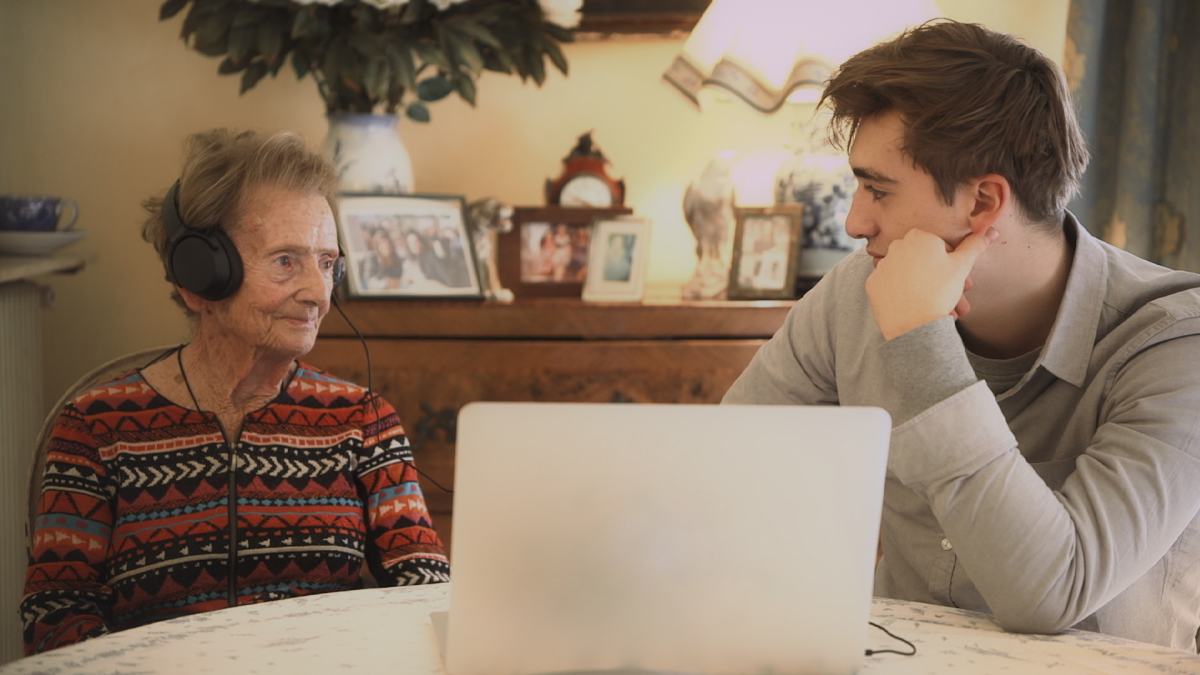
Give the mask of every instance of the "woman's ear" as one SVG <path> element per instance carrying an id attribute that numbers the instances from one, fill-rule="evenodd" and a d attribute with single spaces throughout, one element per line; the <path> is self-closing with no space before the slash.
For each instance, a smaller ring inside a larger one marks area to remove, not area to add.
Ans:
<path id="1" fill-rule="evenodd" d="M 974 233 L 980 233 L 997 224 L 1001 216 L 1009 210 L 1013 204 L 1011 186 L 1006 178 L 998 174 L 988 174 L 968 183 L 969 198 L 973 200 L 971 210 L 969 214 L 970 228 Z"/>
<path id="2" fill-rule="evenodd" d="M 177 285 L 177 290 L 187 306 L 190 310 L 198 314 L 203 313 L 211 303 L 193 292 Z"/>

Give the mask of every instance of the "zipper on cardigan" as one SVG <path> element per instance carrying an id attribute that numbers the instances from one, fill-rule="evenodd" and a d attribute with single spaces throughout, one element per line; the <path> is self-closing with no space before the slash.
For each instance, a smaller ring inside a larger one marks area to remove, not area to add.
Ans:
<path id="1" fill-rule="evenodd" d="M 228 494 L 229 534 L 230 549 L 228 555 L 229 572 L 228 577 L 228 603 L 230 607 L 238 606 L 237 585 L 237 550 L 238 546 L 237 535 L 237 510 L 236 506 L 237 496 L 237 486 L 236 482 L 237 468 L 237 443 L 226 443 L 229 450 L 229 475 Z"/>

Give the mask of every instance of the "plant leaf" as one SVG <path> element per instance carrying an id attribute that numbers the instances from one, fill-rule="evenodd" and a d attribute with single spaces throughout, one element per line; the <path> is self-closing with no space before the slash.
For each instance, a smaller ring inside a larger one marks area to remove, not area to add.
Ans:
<path id="1" fill-rule="evenodd" d="M 417 94 L 421 101 L 429 102 L 433 102 L 441 100 L 455 90 L 454 85 L 444 76 L 440 74 L 439 75 L 427 78 L 419 82 L 417 86 Z"/>
<path id="2" fill-rule="evenodd" d="M 233 62 L 243 65 L 255 55 L 254 49 L 258 29 L 252 25 L 234 26 L 229 32 L 228 45 L 228 53 Z"/>
<path id="3" fill-rule="evenodd" d="M 159 19 L 160 21 L 169 19 L 173 17 L 187 5 L 190 0 L 166 0 L 160 7 Z"/>
<path id="4" fill-rule="evenodd" d="M 210 14 L 200 22 L 195 34 L 194 48 L 204 54 L 210 56 L 224 55 L 227 50 L 227 39 L 234 13 L 233 8 L 226 8 Z"/>
<path id="5" fill-rule="evenodd" d="M 256 61 L 249 64 L 243 74 L 239 93 L 243 94 L 248 90 L 254 87 L 261 78 L 267 74 L 268 70 L 267 64 L 261 61 Z"/>
<path id="6" fill-rule="evenodd" d="M 365 57 L 370 58 L 381 59 L 385 58 L 385 48 L 383 36 L 371 33 L 357 33 L 353 39 L 353 46 L 357 52 Z"/>
<path id="7" fill-rule="evenodd" d="M 382 61 L 374 60 L 370 60 L 365 63 L 363 71 L 363 81 L 366 90 L 373 101 L 386 99 L 388 92 L 388 78 L 387 67 Z"/>
<path id="8" fill-rule="evenodd" d="M 325 56 L 320 66 L 325 80 L 331 86 L 335 86 L 340 76 L 340 63 L 341 51 L 339 41 L 335 40 L 331 40 L 325 50 Z"/>
<path id="9" fill-rule="evenodd" d="M 480 50 L 483 57 L 485 69 L 495 72 L 512 74 L 514 66 L 512 60 L 504 49 L 494 49 L 487 46 Z"/>
<path id="10" fill-rule="evenodd" d="M 544 63 L 541 54 L 532 47 L 525 47 L 524 54 L 526 57 L 530 75 L 539 87 L 544 83 L 546 75 Z"/>
<path id="11" fill-rule="evenodd" d="M 568 75 L 568 64 L 563 53 L 557 44 L 550 40 L 543 40 L 541 44 L 544 52 L 563 75 Z"/>
<path id="12" fill-rule="evenodd" d="M 267 21 L 259 25 L 257 39 L 257 51 L 271 62 L 279 62 L 284 45 L 283 27 L 281 23 Z"/>
<path id="13" fill-rule="evenodd" d="M 446 26 L 454 31 L 475 39 L 481 43 L 497 49 L 502 49 L 503 45 L 500 41 L 486 26 L 471 20 L 459 20 L 455 21 L 447 21 Z"/>
<path id="14" fill-rule="evenodd" d="M 414 46 L 418 57 L 421 61 L 431 64 L 440 69 L 446 71 L 452 70 L 451 65 L 439 48 L 424 42 L 417 42 Z"/>
<path id="15" fill-rule="evenodd" d="M 263 6 L 251 3 L 240 7 L 237 11 L 232 23 L 232 27 L 249 26 L 261 23 L 267 18 L 269 13 L 267 9 Z"/>
<path id="16" fill-rule="evenodd" d="M 472 75 L 478 75 L 483 69 L 483 59 L 478 49 L 471 40 L 457 33 L 451 32 L 447 34 L 449 43 L 452 48 L 458 62 L 466 66 Z"/>
<path id="17" fill-rule="evenodd" d="M 571 30 L 551 22 L 543 22 L 542 27 L 545 32 L 551 37 L 561 43 L 570 43 L 575 41 L 575 35 Z"/>
<path id="18" fill-rule="evenodd" d="M 460 97 L 474 107 L 476 102 L 476 86 L 473 78 L 465 75 L 454 78 L 455 88 Z"/>
<path id="19" fill-rule="evenodd" d="M 240 64 L 231 57 L 226 57 L 218 67 L 218 74 L 231 74 L 237 72 L 239 72 L 245 68 L 245 64 Z"/>
<path id="20" fill-rule="evenodd" d="M 291 62 L 297 78 L 297 80 L 303 79 L 309 72 L 312 67 L 308 58 L 299 48 L 292 52 L 292 57 Z"/>
<path id="21" fill-rule="evenodd" d="M 385 44 L 385 49 L 391 70 L 394 83 L 405 89 L 416 88 L 416 69 L 409 49 L 392 42 Z"/>
<path id="22" fill-rule="evenodd" d="M 310 7 L 303 7 L 294 12 L 292 19 L 291 31 L 290 34 L 293 39 L 304 37 L 309 34 L 312 21 L 312 12 Z"/>
<path id="23" fill-rule="evenodd" d="M 414 102 L 407 107 L 405 111 L 406 116 L 415 121 L 420 122 L 429 122 L 431 118 L 427 107 L 423 104 L 419 102 Z"/>

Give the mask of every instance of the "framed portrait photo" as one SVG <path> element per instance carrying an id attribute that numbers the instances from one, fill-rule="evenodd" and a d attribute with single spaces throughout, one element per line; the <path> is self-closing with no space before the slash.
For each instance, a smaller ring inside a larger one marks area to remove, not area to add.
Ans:
<path id="1" fill-rule="evenodd" d="M 734 208 L 736 224 L 727 295 L 729 299 L 787 299 L 795 296 L 795 279 L 801 250 L 802 204 L 778 204 L 768 207 Z"/>
<path id="2" fill-rule="evenodd" d="M 451 195 L 378 195 L 344 194 L 341 199 L 341 241 L 347 260 L 347 287 L 350 297 L 482 298 L 471 238 L 465 224 L 463 197 Z"/>
<path id="3" fill-rule="evenodd" d="M 628 207 L 595 208 L 594 207 L 518 207 L 514 209 L 512 230 L 498 236 L 498 274 L 503 286 L 513 291 L 515 297 L 580 297 L 587 274 L 593 225 L 597 219 L 632 213 Z"/>
<path id="4" fill-rule="evenodd" d="M 650 222 L 646 219 L 627 216 L 598 219 L 594 224 L 588 271 L 581 299 L 591 302 L 636 302 L 642 299 L 644 292 L 650 240 Z"/>

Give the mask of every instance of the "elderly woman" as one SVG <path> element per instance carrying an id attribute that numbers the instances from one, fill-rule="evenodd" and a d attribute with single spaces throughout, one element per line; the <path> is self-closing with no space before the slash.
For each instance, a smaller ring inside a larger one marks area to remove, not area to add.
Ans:
<path id="1" fill-rule="evenodd" d="M 192 136 L 182 176 L 165 200 L 150 199 L 143 236 L 155 246 L 194 329 L 191 341 L 152 363 L 78 396 L 61 413 L 51 439 L 22 610 L 26 653 L 34 653 L 170 617 L 294 596 L 362 587 L 363 563 L 381 584 L 400 585 L 448 581 L 449 565 L 425 507 L 402 426 L 393 408 L 376 394 L 296 360 L 313 347 L 341 264 L 337 233 L 337 177 L 332 167 L 293 135 L 236 134 L 222 130 Z"/>

